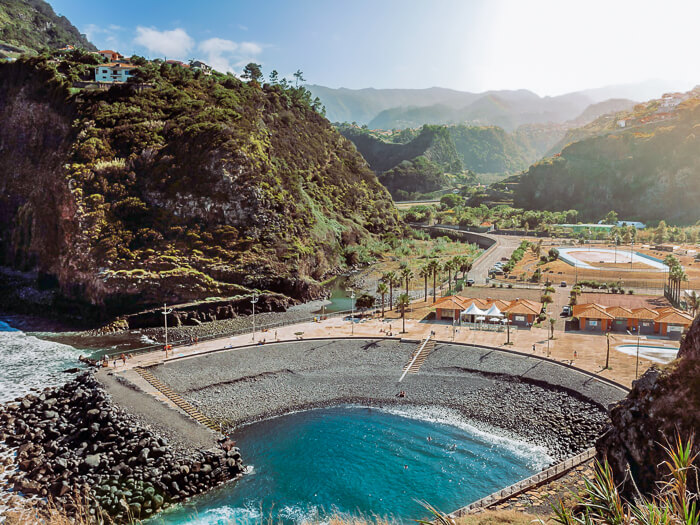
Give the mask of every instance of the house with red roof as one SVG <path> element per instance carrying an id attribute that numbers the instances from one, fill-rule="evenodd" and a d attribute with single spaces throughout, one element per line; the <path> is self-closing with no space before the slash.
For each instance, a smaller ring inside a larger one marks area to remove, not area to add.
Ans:
<path id="1" fill-rule="evenodd" d="M 614 332 L 628 332 L 641 335 L 659 335 L 679 340 L 683 333 L 693 323 L 693 318 L 685 312 L 672 307 L 665 307 L 657 309 L 643 308 L 630 309 L 618 306 L 605 306 L 593 303 L 574 305 L 572 314 L 579 322 L 579 330 L 599 333 Z"/>

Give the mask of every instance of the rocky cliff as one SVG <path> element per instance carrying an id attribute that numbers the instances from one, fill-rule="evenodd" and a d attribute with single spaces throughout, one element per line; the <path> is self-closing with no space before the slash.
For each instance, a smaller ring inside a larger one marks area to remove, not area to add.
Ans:
<path id="1" fill-rule="evenodd" d="M 668 457 L 663 447 L 674 443 L 677 435 L 686 440 L 695 434 L 695 453 L 700 451 L 698 444 L 700 425 L 700 316 L 692 325 L 681 346 L 677 360 L 668 367 L 662 370 L 652 366 L 635 384 L 627 397 L 610 410 L 611 423 L 605 434 L 597 442 L 599 458 L 609 460 L 617 481 L 624 482 L 624 490 L 629 494 L 634 494 L 634 488 L 628 480 L 627 472 L 628 467 L 636 485 L 643 494 L 651 494 L 656 488 L 656 480 L 661 479 L 658 470 Z"/>
<path id="2" fill-rule="evenodd" d="M 56 287 L 59 296 L 110 316 L 161 304 L 246 294 L 252 289 L 270 290 L 300 301 L 321 295 L 319 281 L 345 267 L 346 248 L 383 234 L 399 232 L 398 217 L 388 194 L 352 146 L 315 109 L 305 89 L 245 83 L 226 75 L 205 76 L 176 66 L 144 63 L 136 78 L 149 86 L 124 85 L 105 90 L 71 90 L 70 83 L 87 65 L 38 57 L 0 66 L 0 261 L 7 267 L 36 273 L 44 287 Z"/>

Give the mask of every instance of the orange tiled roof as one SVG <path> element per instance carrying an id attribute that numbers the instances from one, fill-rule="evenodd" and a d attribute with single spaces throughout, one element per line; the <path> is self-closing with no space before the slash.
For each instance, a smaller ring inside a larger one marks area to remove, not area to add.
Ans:
<path id="1" fill-rule="evenodd" d="M 101 67 L 116 68 L 129 69 L 135 68 L 139 67 L 133 64 L 129 64 L 114 62 L 109 62 L 111 63 L 98 64 L 100 65 L 94 67 Z"/>
<path id="2" fill-rule="evenodd" d="M 542 308 L 542 303 L 537 302 L 524 299 L 516 299 L 518 300 L 511 301 L 508 307 L 502 310 L 510 314 L 518 314 L 525 315 L 532 314 L 537 315 L 541 312 Z"/>
<path id="3" fill-rule="evenodd" d="M 673 309 L 673 310 L 660 315 L 655 321 L 661 323 L 674 324 L 678 324 L 688 326 L 693 323 L 693 318 L 690 316 L 677 310 Z"/>
<path id="4" fill-rule="evenodd" d="M 605 307 L 594 303 L 589 303 L 587 304 L 575 305 L 572 313 L 574 317 L 581 317 L 593 319 L 613 319 L 614 317 L 606 312 Z"/>
<path id="5" fill-rule="evenodd" d="M 641 307 L 643 308 L 638 308 L 632 309 L 632 312 L 629 318 L 633 318 L 647 320 L 655 320 L 658 316 L 658 312 L 657 312 L 648 308 Z"/>
<path id="6" fill-rule="evenodd" d="M 449 297 L 444 297 L 437 301 L 433 306 L 434 308 L 449 309 L 457 309 L 461 310 L 465 309 L 464 303 L 459 296 L 447 296 Z"/>
<path id="7" fill-rule="evenodd" d="M 612 306 L 605 309 L 608 314 L 616 318 L 628 318 L 632 316 L 632 311 L 627 308 L 619 306 Z"/>

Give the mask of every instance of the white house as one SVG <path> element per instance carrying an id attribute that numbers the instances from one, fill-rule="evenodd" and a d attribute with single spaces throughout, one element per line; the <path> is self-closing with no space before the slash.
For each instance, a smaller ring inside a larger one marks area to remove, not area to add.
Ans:
<path id="1" fill-rule="evenodd" d="M 133 70 L 137 68 L 138 66 L 130 64 L 118 63 L 105 63 L 95 67 L 95 82 L 126 82 L 133 74 Z"/>

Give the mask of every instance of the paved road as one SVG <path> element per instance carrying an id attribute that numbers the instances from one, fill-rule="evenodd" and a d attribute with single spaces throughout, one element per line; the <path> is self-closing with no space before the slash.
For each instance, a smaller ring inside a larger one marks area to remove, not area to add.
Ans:
<path id="1" fill-rule="evenodd" d="M 496 243 L 493 247 L 488 250 L 485 254 L 476 261 L 469 275 L 478 284 L 485 284 L 489 269 L 498 261 L 504 258 L 510 258 L 510 256 L 520 243 L 520 239 L 516 237 L 488 235 L 483 236 L 493 239 Z"/>

